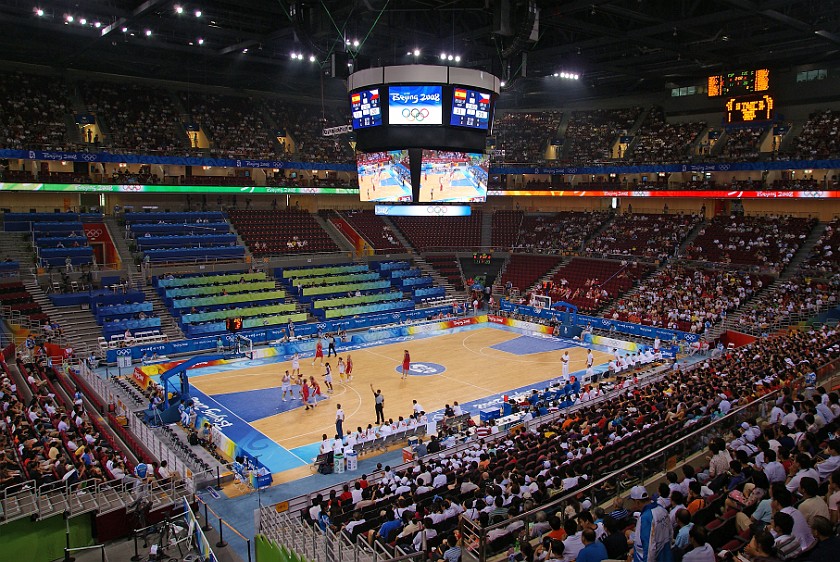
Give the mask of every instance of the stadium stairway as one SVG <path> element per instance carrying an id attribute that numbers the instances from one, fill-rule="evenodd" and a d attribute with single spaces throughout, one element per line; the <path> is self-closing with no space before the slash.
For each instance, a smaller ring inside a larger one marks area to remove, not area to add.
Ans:
<path id="1" fill-rule="evenodd" d="M 382 220 L 389 228 L 394 237 L 398 240 L 401 245 L 406 248 L 409 254 L 414 258 L 420 257 L 417 251 L 401 231 L 388 216 L 382 216 Z"/>
<path id="2" fill-rule="evenodd" d="M 123 234 L 124 231 L 113 216 L 106 216 L 104 221 L 118 253 L 121 262 L 127 272 L 127 276 L 131 286 L 140 288 L 145 296 L 145 300 L 152 303 L 154 314 L 161 319 L 161 332 L 167 336 L 170 341 L 184 339 L 184 335 L 161 298 L 145 280 L 135 264 L 126 239 Z"/>
<path id="3" fill-rule="evenodd" d="M 564 258 L 553 268 L 540 278 L 533 284 L 529 287 L 525 288 L 520 288 L 523 295 L 531 291 L 535 288 L 552 279 L 557 272 L 566 265 L 570 262 L 570 259 Z"/>
<path id="4" fill-rule="evenodd" d="M 355 249 L 350 241 L 343 235 L 339 231 L 332 223 L 326 220 L 321 216 L 316 213 L 311 215 L 319 225 L 330 237 L 336 245 L 337 247 L 346 252 L 355 252 Z"/>
<path id="5" fill-rule="evenodd" d="M 781 274 L 778 281 L 786 281 L 795 275 L 799 270 L 799 266 L 812 255 L 814 248 L 819 241 L 827 226 L 826 223 L 820 222 L 815 226 Z"/>
<path id="6" fill-rule="evenodd" d="M 481 248 L 489 248 L 492 244 L 493 213 L 486 212 L 482 214 L 481 235 Z"/>
<path id="7" fill-rule="evenodd" d="M 447 298 L 463 298 L 463 293 L 456 290 L 454 286 L 437 272 L 421 255 L 414 255 L 414 265 L 420 269 L 423 275 L 431 277 L 434 281 L 434 285 L 445 289 Z"/>
<path id="8" fill-rule="evenodd" d="M 677 256 L 681 256 L 685 248 L 691 244 L 696 238 L 699 234 L 701 230 L 707 226 L 708 222 L 704 219 L 698 223 L 688 235 L 687 235 L 678 248 L 676 254 Z"/>
<path id="9" fill-rule="evenodd" d="M 77 306 L 60 308 L 53 305 L 47 294 L 38 283 L 34 276 L 22 279 L 24 286 L 34 300 L 49 317 L 51 321 L 56 322 L 60 325 L 63 335 L 62 345 L 73 348 L 74 350 L 86 352 L 98 349 L 97 338 L 102 332 L 102 328 L 96 322 L 91 310 L 82 310 Z"/>

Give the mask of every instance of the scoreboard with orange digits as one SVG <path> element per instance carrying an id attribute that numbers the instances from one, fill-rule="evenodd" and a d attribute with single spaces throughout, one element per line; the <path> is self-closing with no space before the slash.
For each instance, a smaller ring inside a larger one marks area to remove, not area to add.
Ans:
<path id="1" fill-rule="evenodd" d="M 768 121 L 773 119 L 775 112 L 775 102 L 773 97 L 767 94 L 759 94 L 750 96 L 744 96 L 728 99 L 726 105 L 726 124 L 741 123 L 748 123 L 756 121 Z"/>
<path id="2" fill-rule="evenodd" d="M 770 73 L 769 69 L 754 69 L 709 76 L 708 79 L 708 97 L 735 96 L 769 91 Z"/>

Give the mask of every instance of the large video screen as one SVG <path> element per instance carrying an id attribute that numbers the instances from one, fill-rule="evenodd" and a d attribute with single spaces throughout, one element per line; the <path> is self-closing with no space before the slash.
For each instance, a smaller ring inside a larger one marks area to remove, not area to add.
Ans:
<path id="1" fill-rule="evenodd" d="M 442 86 L 412 86 L 392 85 L 388 87 L 389 95 L 388 113 L 390 125 L 442 125 Z"/>
<path id="2" fill-rule="evenodd" d="M 381 106 L 380 101 L 379 89 L 373 89 L 356 92 L 351 94 L 352 125 L 354 129 L 364 128 L 378 126 L 382 124 Z"/>
<path id="3" fill-rule="evenodd" d="M 487 154 L 430 150 L 423 150 L 422 156 L 419 203 L 441 202 L 464 203 L 486 201 L 489 166 L 489 158 Z"/>
<path id="4" fill-rule="evenodd" d="M 364 201 L 387 202 L 412 202 L 410 163 L 408 150 L 396 150 L 390 151 L 363 153 L 356 154 L 360 199 Z"/>
<path id="5" fill-rule="evenodd" d="M 491 95 L 488 93 L 483 93 L 470 89 L 455 87 L 453 95 L 452 111 L 450 121 L 450 125 L 487 130 L 489 126 L 489 121 L 491 102 Z"/>

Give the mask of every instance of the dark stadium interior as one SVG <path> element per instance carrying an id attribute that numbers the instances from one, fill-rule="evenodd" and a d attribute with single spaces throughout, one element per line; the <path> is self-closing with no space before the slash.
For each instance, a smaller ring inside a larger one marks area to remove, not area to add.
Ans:
<path id="1" fill-rule="evenodd" d="M 840 550 L 840 0 L 0 0 L 0 537 L 0 561 L 161 560 L 243 562 L 647 562 L 832 562 Z"/>

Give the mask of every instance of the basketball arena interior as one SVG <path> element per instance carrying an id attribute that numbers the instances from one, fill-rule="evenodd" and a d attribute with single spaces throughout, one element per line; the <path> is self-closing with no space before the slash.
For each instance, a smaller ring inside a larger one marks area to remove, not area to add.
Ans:
<path id="1" fill-rule="evenodd" d="M 840 17 L 838 0 L 342 0 L 100 0 L 93 2 L 0 0 L 0 404 L 0 562 L 169 560 L 261 562 L 494 561 L 821 562 L 840 557 Z"/>

